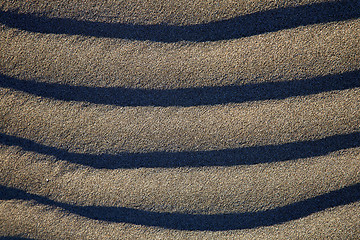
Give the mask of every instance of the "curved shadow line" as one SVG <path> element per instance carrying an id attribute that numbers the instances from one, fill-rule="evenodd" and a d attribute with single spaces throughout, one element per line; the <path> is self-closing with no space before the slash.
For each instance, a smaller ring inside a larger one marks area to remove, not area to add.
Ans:
<path id="1" fill-rule="evenodd" d="M 49 18 L 49 17 L 5 11 L 0 11 L 0 22 L 11 27 L 33 32 L 60 34 L 79 35 L 137 40 L 148 40 L 162 42 L 192 41 L 196 42 L 226 40 L 233 39 L 298 27 L 299 26 L 345 20 L 356 18 L 360 16 L 359 4 L 353 0 L 341 0 L 343 1 L 318 3 L 309 5 L 285 8 L 281 8 L 240 16 L 229 20 L 225 20 L 203 24 L 189 25 L 185 26 L 163 25 L 139 25 L 116 23 L 95 22 L 60 18 Z"/>
<path id="2" fill-rule="evenodd" d="M 84 101 L 97 104 L 104 104 L 122 106 L 181 106 L 185 107 L 203 105 L 210 105 L 232 103 L 240 103 L 250 101 L 255 101 L 275 99 L 283 99 L 288 97 L 309 95 L 328 91 L 349 89 L 351 88 L 360 87 L 360 70 L 340 74 L 330 75 L 301 80 L 248 84 L 240 86 L 202 87 L 197 88 L 167 89 L 160 90 L 156 89 L 136 89 L 116 87 L 93 87 L 64 85 L 55 83 L 51 83 L 39 82 L 31 80 L 22 80 L 0 74 L 0 87 L 8 88 L 29 93 L 35 95 L 65 101 Z"/>
<path id="3" fill-rule="evenodd" d="M 360 132 L 356 132 L 348 134 L 332 136 L 317 140 L 289 143 L 278 145 L 274 145 L 247 147 L 235 149 L 189 152 L 161 152 L 139 153 L 121 153 L 116 155 L 104 154 L 99 155 L 75 153 L 69 152 L 65 150 L 40 144 L 30 140 L 0 133 L 0 144 L 11 146 L 18 146 L 25 150 L 56 157 L 57 159 L 101 169 L 104 168 L 108 169 L 127 168 L 155 168 L 159 167 L 164 168 L 187 167 L 216 166 L 225 166 L 248 165 L 285 161 L 320 156 L 336 151 L 360 146 Z"/>
<path id="4" fill-rule="evenodd" d="M 72 213 L 92 219 L 115 222 L 122 222 L 146 226 L 155 226 L 170 229 L 197 231 L 218 231 L 242 229 L 247 229 L 266 226 L 270 226 L 302 218 L 314 213 L 322 211 L 326 209 L 352 203 L 360 200 L 360 183 L 354 185 L 345 187 L 339 190 L 332 191 L 328 193 L 281 207 L 263 211 L 227 214 L 214 214 L 210 215 L 198 214 L 168 213 L 153 212 L 142 210 L 120 207 L 84 206 L 78 206 L 54 201 L 44 197 L 28 193 L 22 190 L 17 189 L 0 185 L 0 199 L 7 200 L 11 199 L 32 200 L 42 204 L 59 207 L 64 209 Z"/>

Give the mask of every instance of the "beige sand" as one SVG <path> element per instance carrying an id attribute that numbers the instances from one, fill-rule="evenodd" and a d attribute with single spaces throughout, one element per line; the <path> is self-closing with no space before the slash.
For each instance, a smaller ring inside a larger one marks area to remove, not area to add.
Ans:
<path id="1" fill-rule="evenodd" d="M 18 237 L 26 239 L 358 239 L 360 235 L 360 9 L 358 1 L 340 1 L 346 8 L 337 9 L 338 1 L 315 0 L 293 1 L 288 0 L 270 1 L 96 1 L 48 1 L 33 0 L 24 2 L 0 1 L 0 237 Z M 244 36 L 210 25 L 219 22 L 229 29 L 237 25 L 236 21 L 246 23 Z M 202 35 L 206 41 L 201 40 L 193 28 L 197 23 L 219 35 L 215 41 L 206 31 Z M 251 30 L 252 16 L 270 21 L 268 26 L 263 22 L 257 30 Z M 282 25 L 280 16 L 287 16 L 290 25 Z M 150 35 L 160 26 L 159 35 Z M 305 15 L 305 20 L 292 14 Z M 155 30 L 147 29 L 152 24 Z"/>

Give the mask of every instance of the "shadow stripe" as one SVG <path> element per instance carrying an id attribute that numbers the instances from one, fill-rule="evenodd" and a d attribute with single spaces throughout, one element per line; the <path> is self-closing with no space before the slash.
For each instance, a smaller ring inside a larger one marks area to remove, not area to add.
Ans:
<path id="1" fill-rule="evenodd" d="M 11 27 L 33 32 L 90 36 L 142 40 L 148 40 L 162 42 L 193 41 L 195 42 L 224 40 L 233 39 L 292 28 L 305 25 L 323 23 L 334 21 L 341 21 L 360 17 L 360 4 L 355 0 L 341 0 L 343 1 L 318 3 L 309 5 L 285 8 L 280 8 L 241 16 L 228 20 L 192 25 L 183 26 L 165 25 L 138 25 L 115 23 L 94 22 L 60 18 L 50 18 L 43 16 L 5 11 L 0 11 L 0 22 Z"/>
<path id="2" fill-rule="evenodd" d="M 322 211 L 326 209 L 352 203 L 360 200 L 360 184 L 355 184 L 335 191 L 288 205 L 265 211 L 227 214 L 216 214 L 212 215 L 194 214 L 170 213 L 162 213 L 119 207 L 85 206 L 79 206 L 62 203 L 51 200 L 45 197 L 27 193 L 24 191 L 9 187 L 0 186 L 0 199 L 7 200 L 12 199 L 33 200 L 39 203 L 62 208 L 72 213 L 93 219 L 115 222 L 122 222 L 148 226 L 155 226 L 170 229 L 197 231 L 218 231 L 242 229 L 247 229 L 278 224 L 302 218 L 314 213 Z"/>
<path id="3" fill-rule="evenodd" d="M 140 153 L 123 153 L 115 155 L 105 154 L 98 155 L 88 154 L 74 153 L 61 149 L 40 144 L 30 140 L 0 133 L 0 143 L 9 146 L 18 146 L 27 151 L 31 151 L 56 157 L 57 159 L 101 169 L 104 168 L 108 169 L 127 168 L 155 168 L 159 167 L 164 168 L 187 167 L 216 166 L 225 166 L 248 165 L 285 161 L 320 156 L 336 151 L 356 147 L 360 147 L 360 132 L 356 132 L 348 134 L 332 136 L 317 140 L 289 143 L 278 145 L 274 145 L 247 147 L 235 149 L 218 150 L 214 151 L 180 152 L 162 152 Z"/>
<path id="4" fill-rule="evenodd" d="M 104 104 L 122 106 L 181 106 L 185 107 L 203 105 L 210 105 L 232 103 L 240 103 L 250 101 L 255 101 L 275 99 L 283 99 L 289 97 L 310 95 L 328 91 L 349 89 L 353 88 L 360 87 L 360 70 L 340 74 L 330 75 L 301 80 L 248 84 L 240 86 L 203 87 L 199 88 L 167 89 L 135 89 L 116 87 L 96 87 L 74 86 L 52 83 L 39 82 L 32 80 L 22 80 L 4 75 L 0 73 L 0 87 L 10 88 L 39 96 L 66 101 L 84 101 L 97 104 Z"/>

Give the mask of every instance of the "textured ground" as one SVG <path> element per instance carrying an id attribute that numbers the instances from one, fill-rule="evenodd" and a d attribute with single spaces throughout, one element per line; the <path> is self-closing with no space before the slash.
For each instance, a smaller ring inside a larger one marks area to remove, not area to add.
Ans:
<path id="1" fill-rule="evenodd" d="M 31 0 L 27 1 L 0 1 L 0 238 L 9 239 L 306 239 L 360 239 L 360 1 L 294 0 L 195 1 L 191 0 L 104 1 L 56 0 L 50 1 Z"/>

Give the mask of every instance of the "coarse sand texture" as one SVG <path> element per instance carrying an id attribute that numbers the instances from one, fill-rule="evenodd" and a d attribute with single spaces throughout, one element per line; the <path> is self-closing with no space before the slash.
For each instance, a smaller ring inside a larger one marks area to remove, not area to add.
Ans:
<path id="1" fill-rule="evenodd" d="M 360 0 L 107 0 L 48 0 L 13 1 L 0 0 L 0 239 L 253 239 L 360 239 Z"/>

